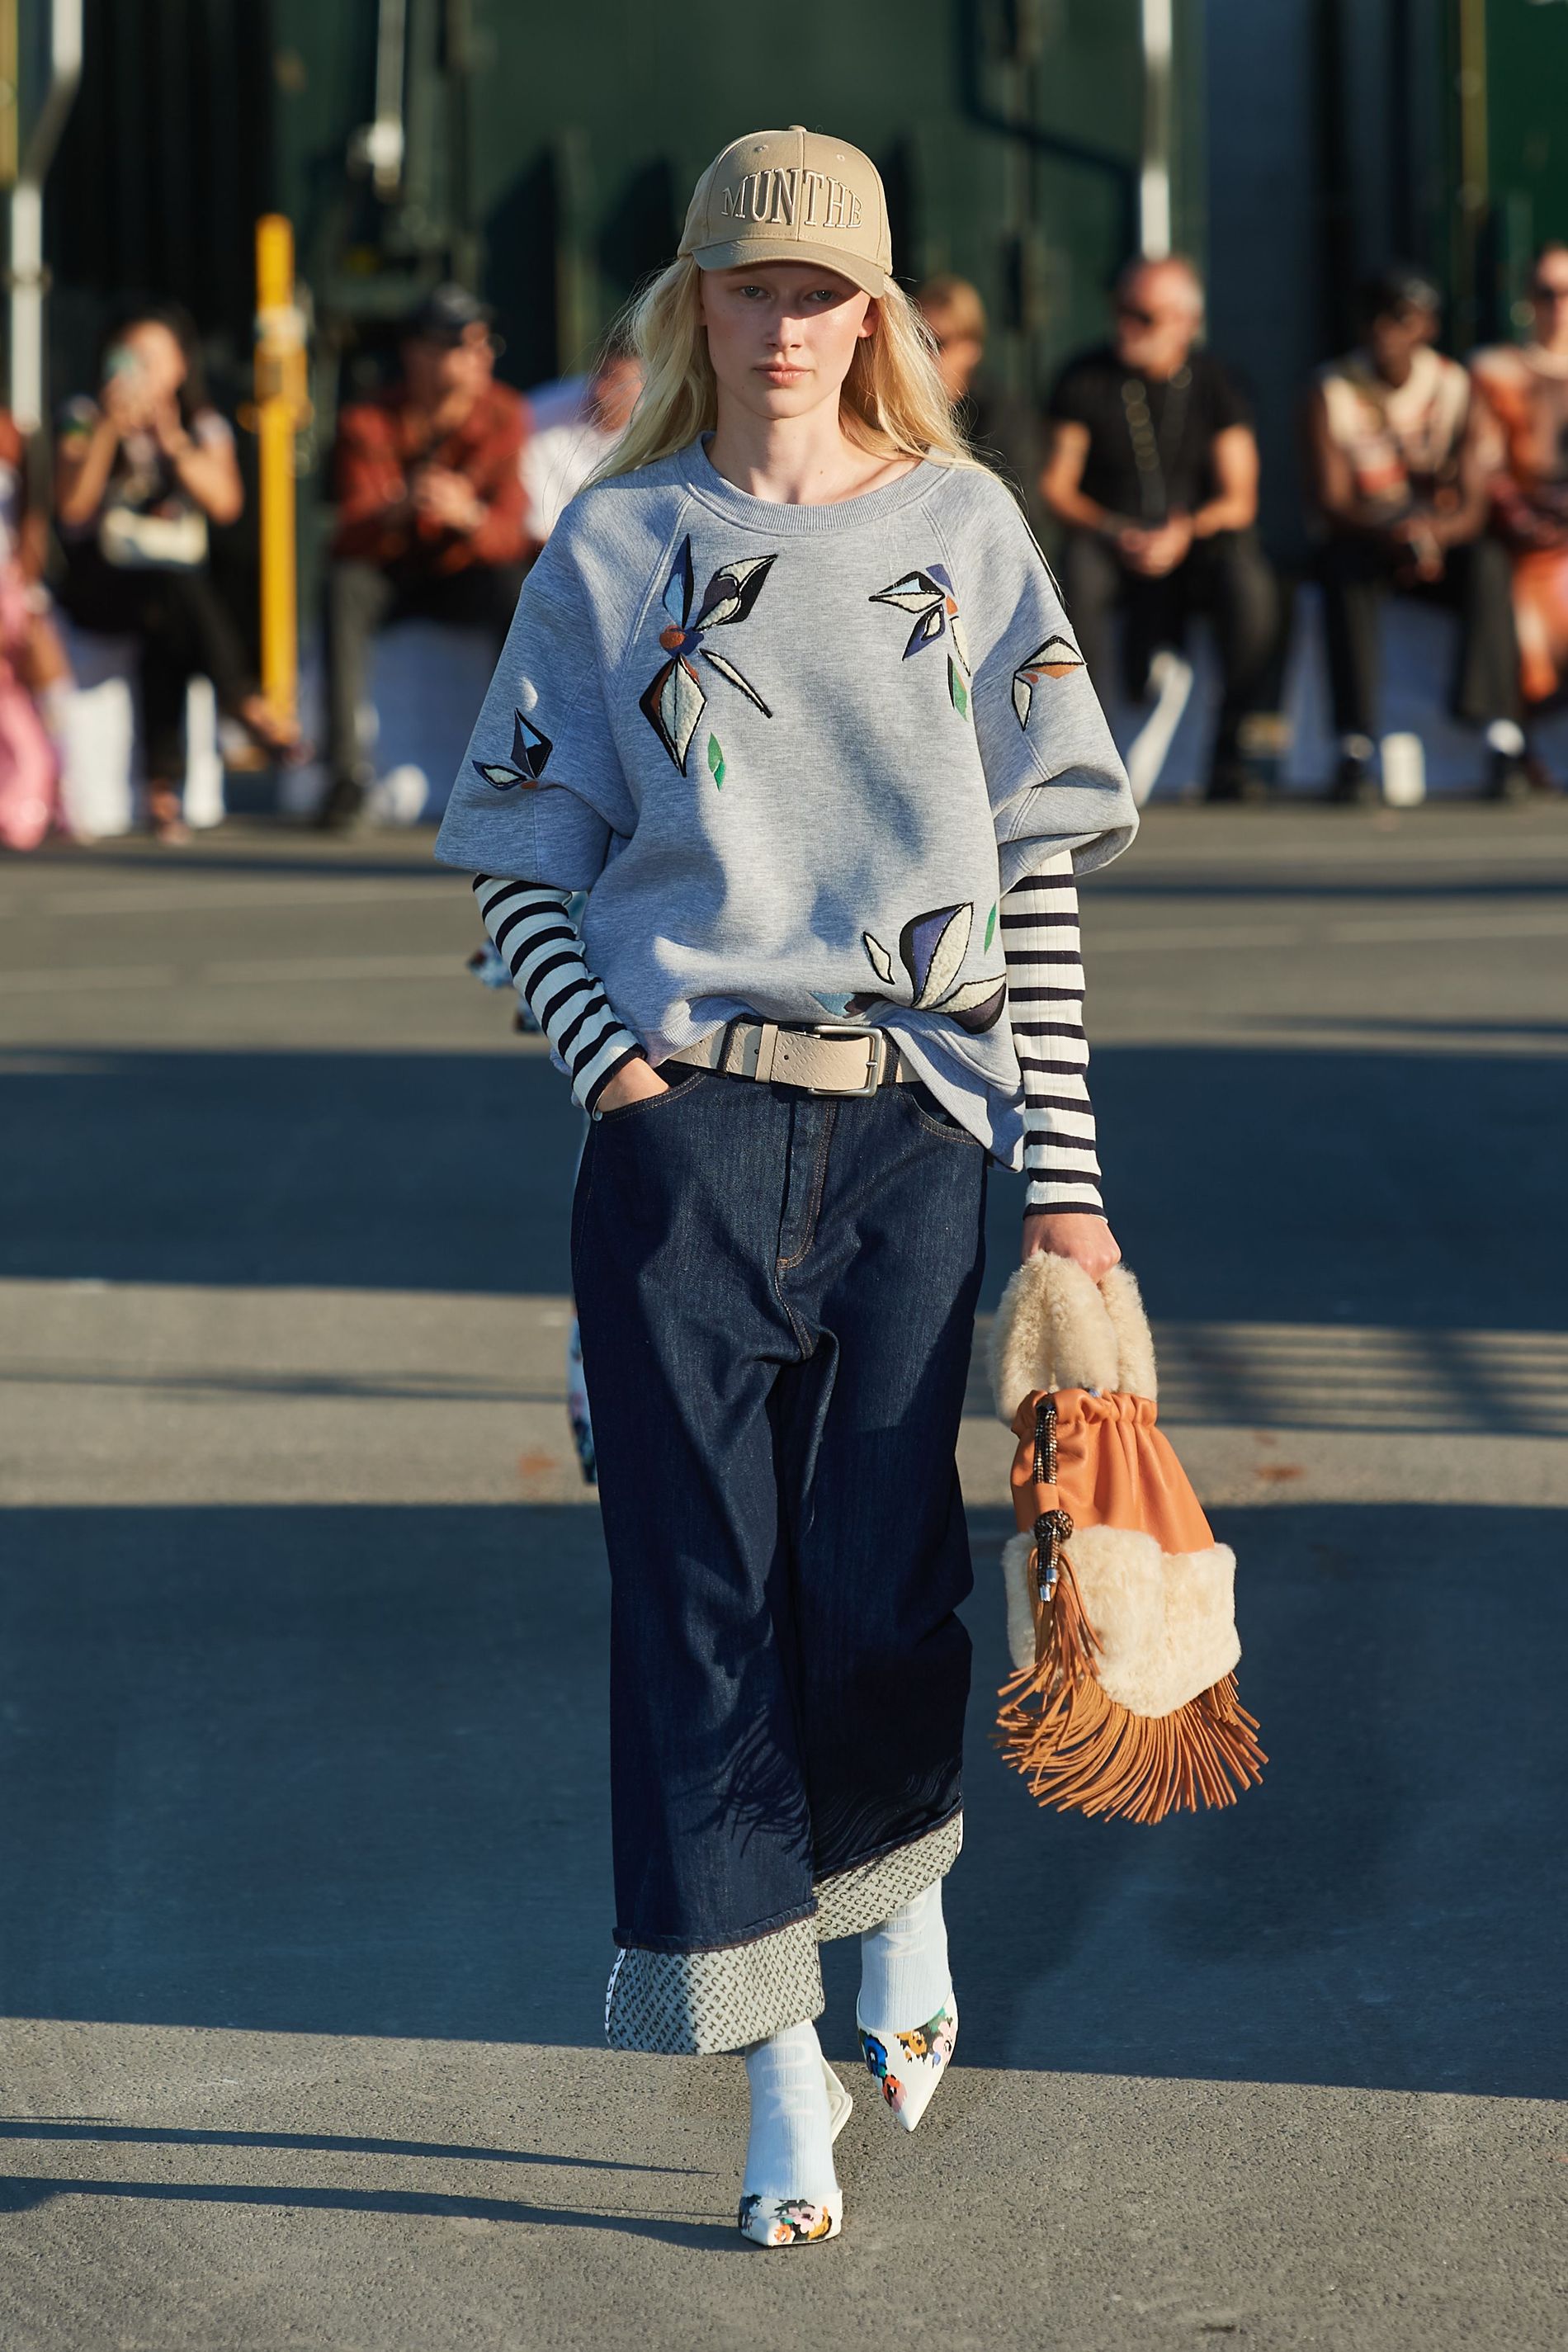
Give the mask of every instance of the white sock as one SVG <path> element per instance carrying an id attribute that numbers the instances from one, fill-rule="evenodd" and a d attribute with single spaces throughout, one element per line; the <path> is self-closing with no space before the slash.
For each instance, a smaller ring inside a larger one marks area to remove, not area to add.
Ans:
<path id="1" fill-rule="evenodd" d="M 742 2194 L 773 2202 L 803 2200 L 817 2205 L 839 2196 L 834 2164 L 829 2096 L 818 2038 L 813 2022 L 805 2021 L 784 2029 L 746 2054 L 745 2063 L 751 2087 L 751 2121 Z"/>
<path id="2" fill-rule="evenodd" d="M 1486 729 L 1485 739 L 1489 750 L 1514 759 L 1521 758 L 1526 748 L 1523 729 L 1512 719 L 1504 719 L 1492 721 Z"/>
<path id="3" fill-rule="evenodd" d="M 862 1966 L 859 2008 L 862 2024 L 883 2039 L 926 2024 L 951 2000 L 952 1984 L 940 1879 L 861 1938 Z"/>

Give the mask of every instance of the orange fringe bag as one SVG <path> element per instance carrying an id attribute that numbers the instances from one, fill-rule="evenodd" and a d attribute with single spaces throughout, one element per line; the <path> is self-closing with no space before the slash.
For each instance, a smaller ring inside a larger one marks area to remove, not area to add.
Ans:
<path id="1" fill-rule="evenodd" d="M 1234 1553 L 1215 1540 L 1174 1453 L 1157 1425 L 1153 1346 L 1134 1278 L 1115 1267 L 1099 1286 L 1071 1261 L 1039 1254 L 1021 1266 L 1005 1293 L 993 1339 L 993 1373 L 998 1412 L 1020 1441 L 1011 1475 L 1018 1531 L 1004 1552 L 1014 1674 L 1003 1688 L 998 1727 L 1003 1752 L 1044 1805 L 1152 1822 L 1179 1809 L 1227 1805 L 1262 1776 L 1257 1722 L 1239 1703 L 1234 1669 L 1241 1654 L 1234 1621 Z"/>

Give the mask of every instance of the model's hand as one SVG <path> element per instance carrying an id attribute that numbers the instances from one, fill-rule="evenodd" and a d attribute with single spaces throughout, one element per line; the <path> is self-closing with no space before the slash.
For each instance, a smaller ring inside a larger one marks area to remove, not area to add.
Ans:
<path id="1" fill-rule="evenodd" d="M 1096 1283 L 1121 1259 L 1121 1251 L 1108 1223 L 1100 1215 L 1047 1211 L 1031 1213 L 1025 1216 L 1021 1256 L 1024 1262 L 1036 1254 L 1054 1254 L 1068 1258 L 1083 1268 Z"/>
<path id="2" fill-rule="evenodd" d="M 637 1100 L 653 1097 L 669 1091 L 667 1083 L 641 1055 L 626 1063 L 616 1072 L 599 1097 L 595 1108 L 600 1111 L 613 1110 Z"/>

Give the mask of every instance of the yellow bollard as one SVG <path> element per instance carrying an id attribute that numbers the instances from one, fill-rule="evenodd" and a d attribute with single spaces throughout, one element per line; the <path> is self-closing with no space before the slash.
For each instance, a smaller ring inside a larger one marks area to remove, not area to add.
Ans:
<path id="1" fill-rule="evenodd" d="M 287 724 L 296 720 L 298 695 L 298 616 L 295 436 L 309 420 L 304 317 L 295 300 L 292 228 L 287 217 L 270 214 L 258 220 L 256 231 L 257 311 L 253 410 L 249 418 L 258 442 L 261 668 L 262 689 L 277 719 Z"/>

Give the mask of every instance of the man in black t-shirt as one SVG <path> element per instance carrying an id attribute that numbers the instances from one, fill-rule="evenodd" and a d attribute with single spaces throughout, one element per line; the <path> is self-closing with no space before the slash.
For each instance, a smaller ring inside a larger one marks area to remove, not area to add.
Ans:
<path id="1" fill-rule="evenodd" d="M 1248 797 L 1258 786 L 1246 756 L 1246 721 L 1268 708 L 1279 617 L 1277 583 L 1256 537 L 1258 457 L 1247 404 L 1222 363 L 1195 345 L 1203 317 L 1202 288 L 1190 263 L 1177 257 L 1131 264 L 1117 284 L 1112 342 L 1069 362 L 1054 387 L 1047 410 L 1053 440 L 1040 486 L 1047 506 L 1068 529 L 1062 564 L 1064 597 L 1093 681 L 1104 698 L 1111 682 L 1111 614 L 1125 609 L 1125 679 L 1134 699 L 1143 698 L 1152 654 L 1183 642 L 1188 614 L 1201 608 L 1212 615 L 1225 683 L 1209 789 L 1211 798 Z"/>

